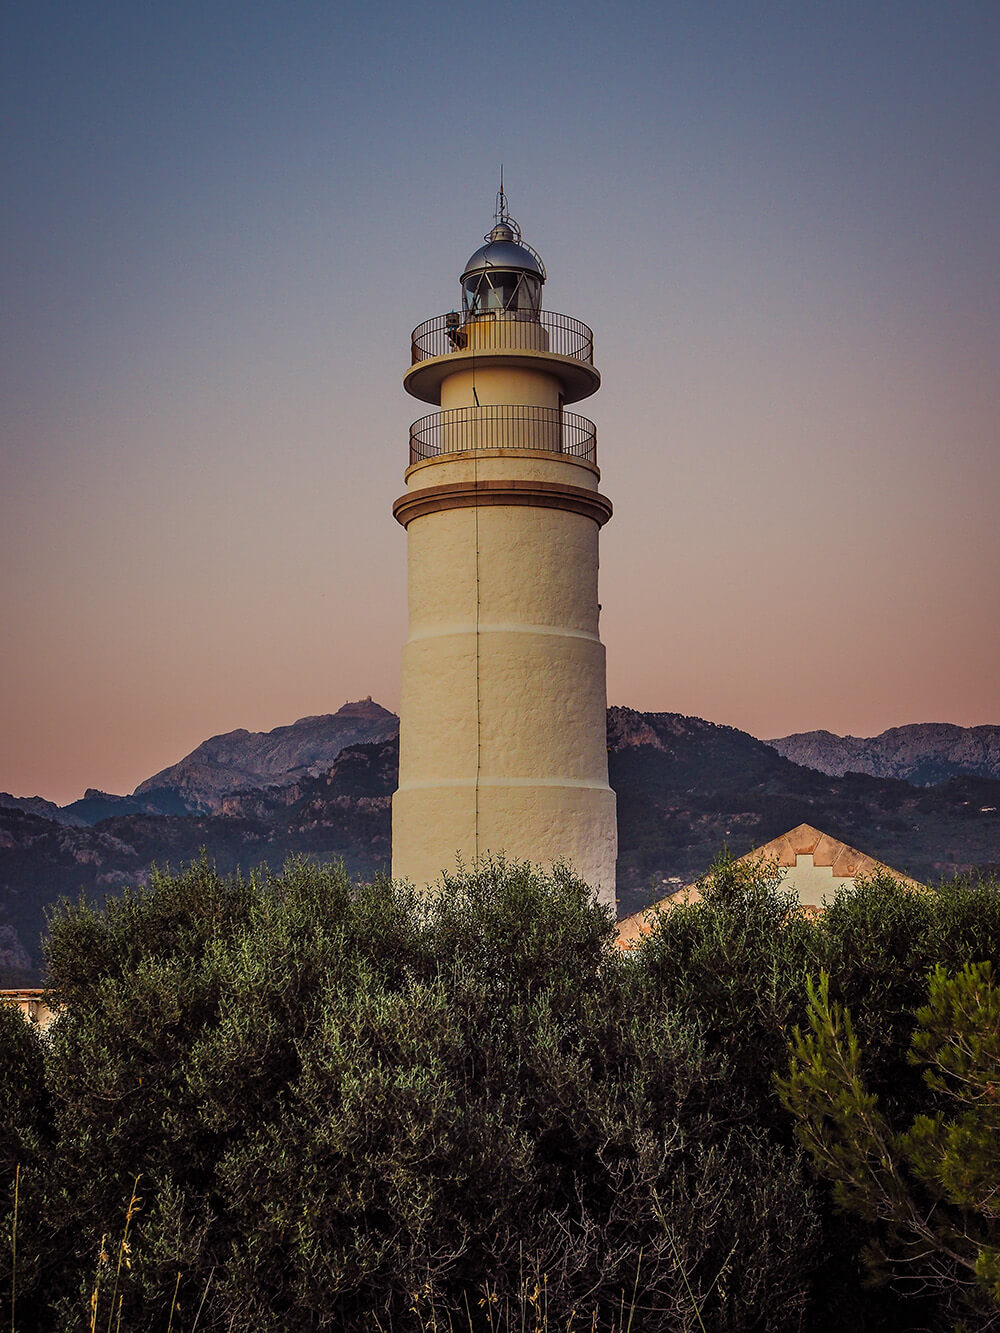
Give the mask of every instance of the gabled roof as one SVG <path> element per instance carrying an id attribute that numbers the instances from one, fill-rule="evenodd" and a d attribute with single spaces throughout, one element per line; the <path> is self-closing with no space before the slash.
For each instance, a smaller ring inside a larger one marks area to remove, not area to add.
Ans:
<path id="1" fill-rule="evenodd" d="M 776 862 L 779 868 L 793 871 L 798 865 L 798 856 L 810 856 L 814 867 L 829 868 L 834 879 L 848 880 L 881 872 L 887 873 L 904 885 L 922 891 L 925 886 L 864 853 L 808 824 L 803 823 L 739 858 L 737 863 Z M 696 884 L 690 884 L 646 908 L 620 921 L 617 928 L 617 943 L 625 948 L 653 929 L 657 913 L 678 905 L 697 902 L 703 898 Z M 819 914 L 823 909 L 805 905 L 802 909 L 810 915 Z"/>

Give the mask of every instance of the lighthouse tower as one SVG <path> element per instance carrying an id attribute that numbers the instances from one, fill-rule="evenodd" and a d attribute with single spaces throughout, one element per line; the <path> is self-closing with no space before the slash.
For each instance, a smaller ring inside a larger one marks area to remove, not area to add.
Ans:
<path id="1" fill-rule="evenodd" d="M 412 425 L 405 492 L 392 507 L 408 538 L 409 638 L 403 650 L 399 782 L 392 806 L 392 875 L 427 886 L 462 858 L 467 867 L 491 853 L 547 865 L 568 861 L 604 902 L 615 905 L 616 812 L 607 772 L 605 653 L 599 636 L 598 535 L 613 509 L 599 488 L 595 425 L 567 408 L 599 389 L 591 329 L 576 319 L 541 309 L 545 268 L 509 213 L 501 185 L 493 228 L 462 271 L 462 308 L 422 323 L 412 334 L 412 363 L 403 385 L 412 396 L 439 409 Z"/>

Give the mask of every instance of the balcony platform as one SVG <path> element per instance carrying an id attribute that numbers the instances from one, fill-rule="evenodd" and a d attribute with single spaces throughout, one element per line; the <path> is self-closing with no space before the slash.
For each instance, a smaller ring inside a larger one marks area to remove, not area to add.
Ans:
<path id="1" fill-rule="evenodd" d="M 501 360 L 512 368 L 534 370 L 549 374 L 560 381 L 563 387 L 564 401 L 569 404 L 583 400 L 596 392 L 601 382 L 600 372 L 591 364 L 566 355 L 520 348 L 489 348 L 463 350 L 421 361 L 411 367 L 404 376 L 403 385 L 408 393 L 422 401 L 440 406 L 442 383 L 447 377 L 468 366 Z"/>
<path id="2" fill-rule="evenodd" d="M 405 390 L 425 402 L 440 405 L 442 380 L 468 366 L 501 363 L 510 368 L 534 370 L 551 375 L 562 383 L 564 403 L 573 403 L 592 395 L 600 386 L 600 375 L 593 363 L 593 333 L 587 325 L 575 318 L 549 311 L 516 312 L 499 311 L 469 315 L 456 312 L 432 318 L 415 328 L 411 336 L 411 367 L 404 377 Z"/>

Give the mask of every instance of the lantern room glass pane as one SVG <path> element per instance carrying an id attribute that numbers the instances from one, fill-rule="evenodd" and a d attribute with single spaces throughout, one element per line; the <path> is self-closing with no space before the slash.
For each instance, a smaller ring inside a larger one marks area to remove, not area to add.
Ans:
<path id="1" fill-rule="evenodd" d="M 490 270 L 469 277 L 464 284 L 464 302 L 466 311 L 471 314 L 501 311 L 525 311 L 536 312 L 540 309 L 541 293 L 541 282 L 536 276 L 516 271 Z"/>
<path id="2" fill-rule="evenodd" d="M 522 275 L 518 296 L 518 308 L 522 310 L 539 311 L 541 298 L 541 284 L 538 278 L 526 273 Z"/>
<path id="3" fill-rule="evenodd" d="M 468 312 L 477 313 L 487 308 L 489 287 L 488 281 L 485 274 L 479 274 L 466 280 L 464 291 L 465 306 Z"/>

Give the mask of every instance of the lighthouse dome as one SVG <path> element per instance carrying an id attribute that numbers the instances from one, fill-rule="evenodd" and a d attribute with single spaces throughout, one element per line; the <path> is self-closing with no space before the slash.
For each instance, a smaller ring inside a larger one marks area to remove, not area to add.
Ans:
<path id="1" fill-rule="evenodd" d="M 536 311 L 540 310 L 541 287 L 545 280 L 545 269 L 538 254 L 521 240 L 519 231 L 506 220 L 500 220 L 486 237 L 485 242 L 468 260 L 461 278 L 465 310 L 472 315 L 492 311 Z"/>
<path id="2" fill-rule="evenodd" d="M 539 256 L 516 238 L 513 230 L 505 224 L 497 224 L 489 234 L 484 245 L 480 246 L 468 260 L 462 275 L 463 280 L 472 273 L 497 268 L 516 269 L 535 274 L 544 282 L 545 274 Z"/>

